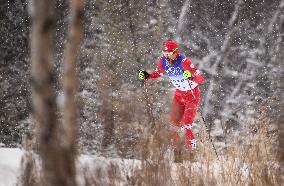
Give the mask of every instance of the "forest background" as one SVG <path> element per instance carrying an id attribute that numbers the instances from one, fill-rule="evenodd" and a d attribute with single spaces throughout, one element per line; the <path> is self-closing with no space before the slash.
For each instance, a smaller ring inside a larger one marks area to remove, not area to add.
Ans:
<path id="1" fill-rule="evenodd" d="M 256 122 L 264 107 L 268 121 L 267 136 L 283 130 L 284 114 L 283 110 L 284 60 L 283 43 L 284 33 L 284 0 L 202 0 L 188 0 L 174 1 L 162 0 L 142 1 L 128 0 L 114 1 L 90 0 L 85 2 L 85 19 L 84 36 L 80 55 L 77 62 L 78 92 L 78 120 L 80 132 L 79 139 L 79 147 L 82 152 L 117 157 L 132 158 L 136 156 L 135 151 L 139 142 L 141 132 L 150 127 L 149 119 L 141 81 L 137 77 L 138 70 L 143 69 L 150 71 L 156 68 L 158 58 L 161 54 L 161 47 L 164 40 L 175 39 L 180 43 L 180 51 L 187 55 L 202 72 L 206 79 L 205 85 L 201 85 L 202 99 L 201 108 L 215 141 L 220 142 L 218 149 L 224 149 L 222 143 L 231 138 L 245 133 L 254 134 L 259 127 Z M 29 124 L 31 120 L 30 114 L 32 110 L 31 91 L 31 61 L 30 48 L 32 1 L 20 0 L 0 1 L 0 88 L 0 145 L 7 147 L 21 147 L 23 136 L 31 131 Z M 56 17 L 55 34 L 54 64 L 53 69 L 56 94 L 59 107 L 64 99 L 61 82 L 62 78 L 64 45 L 66 44 L 68 16 L 68 2 L 61 0 L 55 2 Z M 148 87 L 156 124 L 164 128 L 168 125 L 167 116 L 168 108 L 172 98 L 173 89 L 168 79 L 164 77 L 159 80 L 149 82 Z M 196 123 L 199 127 L 202 123 L 197 117 Z"/>

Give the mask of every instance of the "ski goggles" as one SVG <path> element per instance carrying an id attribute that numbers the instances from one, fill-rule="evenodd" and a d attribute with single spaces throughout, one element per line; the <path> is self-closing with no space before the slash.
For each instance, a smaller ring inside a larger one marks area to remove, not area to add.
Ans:
<path id="1" fill-rule="evenodd" d="M 175 52 L 177 49 L 178 48 L 175 49 L 171 52 L 166 52 L 162 51 L 162 52 L 165 57 L 170 56 L 172 56 Z"/>

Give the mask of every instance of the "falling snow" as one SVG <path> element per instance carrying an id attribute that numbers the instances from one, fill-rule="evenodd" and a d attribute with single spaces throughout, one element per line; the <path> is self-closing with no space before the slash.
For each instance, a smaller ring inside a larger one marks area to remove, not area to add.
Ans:
<path id="1" fill-rule="evenodd" d="M 263 0 L 259 1 L 249 0 L 217 0 L 143 1 L 115 1 L 92 0 L 86 1 L 84 38 L 77 64 L 78 90 L 77 99 L 78 105 L 79 143 L 80 151 L 89 154 L 108 157 L 138 158 L 135 149 L 138 145 L 143 131 L 150 126 L 142 82 L 138 78 L 136 73 L 140 70 L 145 70 L 149 72 L 156 69 L 158 59 L 162 55 L 161 50 L 162 43 L 169 38 L 179 41 L 180 46 L 179 50 L 192 60 L 207 80 L 204 85 L 200 85 L 201 93 L 201 109 L 209 125 L 211 134 L 218 142 L 217 148 L 220 152 L 226 148 L 225 136 L 247 132 L 254 128 L 264 107 L 267 111 L 266 116 L 269 123 L 267 134 L 272 136 L 278 129 L 278 123 L 283 116 L 284 42 L 284 0 Z M 23 136 L 31 132 L 30 124 L 32 109 L 30 36 L 34 10 L 33 1 L 23 0 L 9 0 L 0 2 L 0 109 L 0 147 L 22 147 Z M 67 2 L 62 0 L 55 3 L 56 11 L 56 22 L 54 32 L 54 52 L 53 61 L 54 85 L 59 112 L 61 112 L 65 101 L 62 89 L 63 60 L 69 19 Z M 155 120 L 165 127 L 169 124 L 168 115 L 174 89 L 166 76 L 162 76 L 159 80 L 148 82 L 148 89 Z M 202 123 L 199 115 L 194 122 L 198 125 Z"/>

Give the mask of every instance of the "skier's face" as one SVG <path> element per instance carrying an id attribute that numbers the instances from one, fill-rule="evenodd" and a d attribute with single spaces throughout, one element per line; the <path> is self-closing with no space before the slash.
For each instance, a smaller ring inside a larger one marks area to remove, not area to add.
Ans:
<path id="1" fill-rule="evenodd" d="M 170 55 L 167 55 L 165 56 L 167 61 L 171 64 L 174 64 L 176 61 L 177 56 L 174 54 Z"/>
<path id="2" fill-rule="evenodd" d="M 165 56 L 168 63 L 173 64 L 176 62 L 177 56 L 177 48 L 172 51 L 163 51 L 163 55 Z"/>

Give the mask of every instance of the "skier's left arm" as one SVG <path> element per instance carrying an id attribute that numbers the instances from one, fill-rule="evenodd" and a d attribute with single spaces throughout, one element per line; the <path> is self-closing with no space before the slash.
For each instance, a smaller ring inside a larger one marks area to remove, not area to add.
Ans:
<path id="1" fill-rule="evenodd" d="M 188 70 L 192 75 L 192 79 L 191 80 L 197 83 L 203 84 L 205 80 L 201 73 L 196 66 L 192 63 L 190 59 L 186 58 L 185 58 L 182 64 L 182 66 L 184 70 Z"/>

